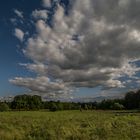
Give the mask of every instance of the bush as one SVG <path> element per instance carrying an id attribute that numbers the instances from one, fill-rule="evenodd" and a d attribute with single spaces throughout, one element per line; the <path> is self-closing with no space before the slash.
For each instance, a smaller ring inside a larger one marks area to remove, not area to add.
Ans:
<path id="1" fill-rule="evenodd" d="M 50 106 L 50 111 L 57 111 L 58 109 L 57 105 L 55 103 L 51 103 L 53 104 Z"/>
<path id="2" fill-rule="evenodd" d="M 110 108 L 116 110 L 120 110 L 124 109 L 124 106 L 122 104 L 118 103 L 114 103 L 114 105 Z"/>
<path id="3" fill-rule="evenodd" d="M 8 111 L 9 110 L 9 106 L 5 103 L 0 103 L 0 110 L 1 112 L 6 111 Z"/>

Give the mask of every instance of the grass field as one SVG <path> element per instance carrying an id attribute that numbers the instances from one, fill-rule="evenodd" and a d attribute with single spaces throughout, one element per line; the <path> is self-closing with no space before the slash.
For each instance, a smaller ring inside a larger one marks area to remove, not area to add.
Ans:
<path id="1" fill-rule="evenodd" d="M 4 112 L 0 113 L 0 140 L 140 140 L 140 113 L 130 113 L 107 111 L 82 111 L 84 112 L 76 111 L 69 111 L 51 112 L 39 111 L 37 112 Z"/>

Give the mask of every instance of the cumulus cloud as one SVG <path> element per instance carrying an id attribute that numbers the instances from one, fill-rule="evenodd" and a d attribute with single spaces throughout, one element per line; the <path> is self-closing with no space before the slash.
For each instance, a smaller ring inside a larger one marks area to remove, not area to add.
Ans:
<path id="1" fill-rule="evenodd" d="M 48 77 L 44 76 L 39 76 L 34 79 L 35 78 L 29 78 L 15 77 L 15 79 L 10 79 L 9 81 L 14 84 L 20 86 L 26 87 L 33 91 L 36 91 L 43 94 L 46 93 L 52 94 L 55 95 L 63 95 L 67 94 L 71 92 L 70 88 L 61 81 L 56 81 L 52 82 Z"/>
<path id="2" fill-rule="evenodd" d="M 24 38 L 24 33 L 21 29 L 17 28 L 15 28 L 15 30 L 14 35 L 22 42 Z"/>
<path id="3" fill-rule="evenodd" d="M 43 6 L 46 7 L 50 7 L 51 5 L 51 0 L 43 0 L 42 3 Z"/>
<path id="4" fill-rule="evenodd" d="M 16 25 L 17 23 L 17 19 L 15 18 L 11 18 L 10 21 L 12 24 Z"/>
<path id="5" fill-rule="evenodd" d="M 17 16 L 23 19 L 24 18 L 23 13 L 23 12 L 16 9 L 15 8 L 14 12 Z"/>
<path id="6" fill-rule="evenodd" d="M 54 15 L 53 16 L 53 27 L 51 27 L 46 23 L 47 13 L 46 11 L 33 11 L 34 18 L 39 17 L 35 24 L 36 30 L 36 34 L 35 34 L 27 40 L 27 46 L 24 51 L 25 55 L 33 61 L 33 64 L 26 64 L 27 69 L 31 70 L 42 76 L 46 81 L 44 83 L 48 83 L 42 87 L 42 81 L 39 77 L 33 78 L 16 78 L 9 81 L 15 84 L 20 86 L 24 86 L 34 91 L 51 92 L 55 91 L 54 88 L 61 91 L 67 87 L 93 87 L 100 86 L 104 88 L 124 88 L 128 84 L 120 80 L 121 77 L 129 77 L 133 79 L 140 70 L 140 68 L 134 63 L 140 60 L 140 28 L 139 24 L 140 1 L 122 0 L 103 0 L 105 1 L 97 0 L 78 0 L 74 1 L 70 1 L 73 6 L 69 11 L 69 12 L 66 16 L 64 7 L 63 7 L 58 4 Z M 44 1 L 48 7 L 50 1 Z M 45 79 L 51 76 L 50 81 L 48 81 Z M 57 82 L 61 81 L 62 83 Z M 29 83 L 33 83 L 32 85 Z"/>
<path id="7" fill-rule="evenodd" d="M 20 63 L 19 65 L 24 67 L 33 72 L 35 72 L 39 75 L 46 75 L 47 73 L 47 66 L 43 64 L 40 63 L 36 64 L 24 64 Z"/>
<path id="8" fill-rule="evenodd" d="M 36 19 L 42 19 L 46 20 L 48 17 L 48 11 L 46 10 L 36 10 L 32 12 L 32 16 Z"/>

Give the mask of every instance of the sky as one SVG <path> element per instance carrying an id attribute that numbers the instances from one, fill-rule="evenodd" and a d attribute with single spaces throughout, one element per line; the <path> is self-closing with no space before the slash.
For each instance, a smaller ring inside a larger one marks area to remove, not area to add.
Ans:
<path id="1" fill-rule="evenodd" d="M 53 98 L 63 98 L 86 97 L 95 97 L 102 96 L 106 97 L 110 96 L 119 97 L 124 93 L 130 90 L 138 89 L 140 84 L 140 15 L 140 0 L 77 0 L 13 0 L 0 0 L 0 65 L 0 96 L 16 95 L 26 93 L 38 94 L 44 97 Z"/>

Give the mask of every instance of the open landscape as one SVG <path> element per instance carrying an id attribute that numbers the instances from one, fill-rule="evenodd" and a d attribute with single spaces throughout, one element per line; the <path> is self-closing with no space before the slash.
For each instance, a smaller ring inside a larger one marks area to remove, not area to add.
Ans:
<path id="1" fill-rule="evenodd" d="M 140 90 L 136 91 L 131 91 L 126 93 L 124 98 L 118 99 L 111 99 L 103 100 L 100 102 L 72 102 L 50 101 L 43 101 L 41 96 L 35 95 L 16 95 L 12 101 L 0 101 L 0 140 L 139 140 L 140 138 Z"/>
<path id="2" fill-rule="evenodd" d="M 140 138 L 140 115 L 137 111 L 133 111 L 133 114 L 131 111 L 125 112 L 127 111 L 99 111 L 101 110 L 95 111 L 82 111 L 76 110 L 78 111 L 63 111 L 51 112 L 43 111 L 11 112 L 4 112 L 0 113 L 0 140 L 139 140 Z"/>
<path id="3" fill-rule="evenodd" d="M 12 0 L 0 0 L 0 140 L 140 140 L 140 0 Z"/>

